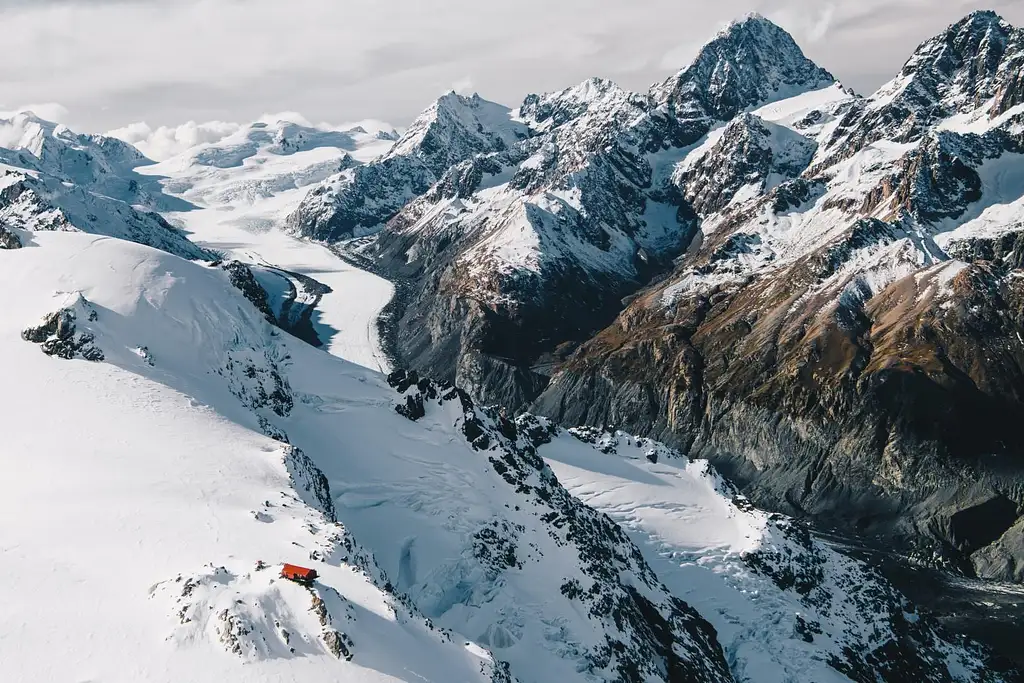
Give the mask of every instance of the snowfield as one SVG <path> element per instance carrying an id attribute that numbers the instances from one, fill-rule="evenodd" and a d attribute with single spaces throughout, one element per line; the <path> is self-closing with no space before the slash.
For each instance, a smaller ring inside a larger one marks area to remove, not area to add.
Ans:
<path id="1" fill-rule="evenodd" d="M 192 203 L 194 209 L 165 213 L 168 220 L 191 233 L 191 238 L 200 245 L 247 263 L 270 266 L 310 277 L 331 289 L 317 304 L 312 323 L 327 352 L 372 369 L 386 372 L 388 364 L 378 345 L 376 319 L 395 291 L 388 281 L 346 263 L 326 247 L 288 235 L 282 229 L 286 217 L 298 206 L 311 185 L 333 174 L 345 158 L 365 162 L 388 150 L 394 141 L 360 129 L 349 131 L 325 131 L 284 121 L 252 124 L 217 142 L 199 145 L 167 160 L 136 169 L 139 173 L 159 180 L 166 192 Z"/>
<path id="2" fill-rule="evenodd" d="M 784 591 L 768 577 L 758 573 L 744 557 L 763 550 L 791 546 L 782 529 L 771 521 L 771 517 L 736 500 L 728 485 L 703 461 L 691 461 L 670 451 L 661 453 L 656 462 L 650 462 L 651 442 L 620 433 L 594 435 L 601 450 L 583 448 L 568 432 L 540 450 L 568 490 L 590 506 L 606 513 L 625 529 L 672 592 L 699 610 L 715 627 L 737 680 L 761 683 L 786 683 L 798 681 L 833 683 L 850 680 L 828 664 L 830 655 L 837 656 L 852 641 L 870 643 L 887 629 L 883 619 L 865 623 L 855 595 L 873 579 L 860 566 L 821 546 L 826 599 L 817 604 L 802 599 L 798 591 Z M 809 623 L 821 629 L 810 643 L 803 636 Z"/>
<path id="3" fill-rule="evenodd" d="M 499 650 L 520 681 L 593 680 L 626 666 L 659 666 L 649 647 L 663 647 L 631 621 L 616 626 L 586 604 L 598 594 L 619 613 L 637 600 L 674 621 L 673 646 L 691 669 L 720 672 L 693 680 L 722 680 L 725 665 L 705 621 L 676 604 L 612 526 L 540 476 L 536 498 L 524 483 L 513 486 L 459 429 L 466 410 L 457 401 L 418 424 L 392 409 L 400 397 L 379 375 L 313 348 L 271 326 L 231 285 L 223 271 L 130 243 L 74 233 L 23 233 L 27 248 L 4 253 L 3 286 L 29 291 L 4 317 L 0 343 L 23 391 L 3 393 L 0 408 L 18 429 L 2 462 L 4 482 L 27 482 L 3 498 L 3 518 L 21 520 L 4 538 L 4 559 L 14 566 L 0 590 L 4 610 L 0 646 L 14 680 L 205 681 L 448 681 L 506 680 L 483 647 Z M 274 578 L 282 562 L 313 565 L 321 575 L 311 592 Z M 584 553 L 607 553 L 632 578 L 626 586 L 582 564 Z M 584 598 L 570 598 L 558 588 L 570 579 L 589 586 L 595 572 L 605 580 Z M 549 514 L 573 516 L 567 529 L 539 520 Z M 371 542 L 366 555 L 349 531 Z M 421 614 L 459 635 L 429 626 Z M 580 535 L 597 524 L 603 536 Z"/>
<path id="4" fill-rule="evenodd" d="M 271 344 L 278 335 L 227 282 L 222 272 L 127 242 L 74 233 L 39 233 L 26 237 L 29 247 L 3 255 L 0 279 L 5 289 L 22 293 L 6 310 L 0 333 L 10 391 L 0 392 L 6 432 L 0 479 L 8 484 L 0 502 L 3 523 L 0 646 L 4 681 L 417 681 L 478 681 L 486 660 L 430 628 L 383 592 L 344 544 L 345 530 L 298 497 L 287 464 L 288 447 L 257 432 L 255 416 L 232 394 L 248 395 L 215 374 L 226 354 L 243 354 L 239 343 Z M 81 292 L 97 314 L 94 334 L 107 362 L 67 361 L 47 356 L 21 338 L 21 330 L 65 304 L 71 292 Z M 312 552 L 322 554 L 315 595 L 328 604 L 328 628 L 311 608 L 316 599 L 305 588 L 276 578 L 282 561 L 310 565 Z M 358 653 L 351 663 L 331 653 L 329 629 L 356 635 Z M 338 362 L 309 347 L 308 355 Z M 354 381 L 362 372 L 348 365 Z M 270 566 L 257 572 L 260 559 Z"/>

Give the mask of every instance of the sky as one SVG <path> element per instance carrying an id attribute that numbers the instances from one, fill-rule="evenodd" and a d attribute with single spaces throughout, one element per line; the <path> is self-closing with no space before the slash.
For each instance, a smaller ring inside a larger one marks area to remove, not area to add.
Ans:
<path id="1" fill-rule="evenodd" d="M 894 75 L 915 47 L 974 9 L 995 9 L 1013 24 L 1024 25 L 1024 0 L 645 0 L 477 0 L 0 0 L 4 39 L 3 67 L 0 71 L 0 109 L 32 108 L 40 115 L 92 133 L 133 125 L 140 134 L 191 121 L 246 122 L 274 112 L 301 112 L 309 121 L 333 124 L 375 118 L 402 127 L 439 95 L 450 88 L 516 106 L 527 93 L 557 90 L 595 75 L 609 78 L 628 88 L 642 89 L 685 66 L 699 47 L 729 21 L 757 10 L 791 32 L 809 56 L 858 92 L 869 93 Z"/>

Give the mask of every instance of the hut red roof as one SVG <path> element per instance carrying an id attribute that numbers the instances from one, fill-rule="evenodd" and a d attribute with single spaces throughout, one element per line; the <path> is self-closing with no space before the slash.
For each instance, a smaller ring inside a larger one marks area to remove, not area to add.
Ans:
<path id="1" fill-rule="evenodd" d="M 312 581 L 318 577 L 316 570 L 295 565 L 289 564 L 284 564 L 281 573 L 282 578 L 298 581 L 307 582 Z"/>

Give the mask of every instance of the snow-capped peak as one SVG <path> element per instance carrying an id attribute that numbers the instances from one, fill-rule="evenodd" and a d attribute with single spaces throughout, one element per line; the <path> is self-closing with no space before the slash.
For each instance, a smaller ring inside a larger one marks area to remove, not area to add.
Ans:
<path id="1" fill-rule="evenodd" d="M 418 117 L 387 154 L 386 158 L 416 156 L 438 177 L 451 165 L 474 154 L 501 151 L 528 135 L 527 127 L 513 119 L 512 110 L 504 106 L 484 99 L 477 94 L 467 97 L 451 91 L 440 97 Z"/>
<path id="2" fill-rule="evenodd" d="M 83 182 L 83 174 L 94 180 L 95 174 L 130 169 L 145 161 L 145 157 L 131 145 L 117 139 L 101 135 L 77 134 L 65 125 L 43 119 L 30 111 L 22 111 L 0 120 L 0 148 L 17 152 L 29 152 L 35 159 L 12 164 L 28 167 L 61 176 L 72 182 Z"/>
<path id="3" fill-rule="evenodd" d="M 942 33 L 920 45 L 904 66 L 901 75 L 914 74 L 927 69 L 935 70 L 937 76 L 947 81 L 955 80 L 963 69 L 973 69 L 977 85 L 982 85 L 982 79 L 990 77 L 998 70 L 1003 57 L 1011 48 L 1011 44 L 1020 42 L 1020 30 L 1010 25 L 993 11 L 978 11 L 955 23 Z M 964 81 L 963 86 L 973 85 Z"/>
<path id="4" fill-rule="evenodd" d="M 0 147 L 25 150 L 37 157 L 41 156 L 45 138 L 54 134 L 56 128 L 56 124 L 44 120 L 29 111 L 15 113 L 11 118 L 0 121 Z"/>
<path id="5" fill-rule="evenodd" d="M 1024 101 L 1024 77 L 1020 74 L 1024 63 L 1024 31 L 1009 24 L 993 11 L 977 11 L 951 26 L 947 30 L 919 46 L 896 78 L 884 85 L 873 98 L 875 108 L 899 101 L 912 108 L 919 109 L 936 103 L 950 113 L 966 113 L 985 105 L 990 106 L 992 115 L 997 115 Z"/>
<path id="6" fill-rule="evenodd" d="M 704 46 L 690 65 L 653 89 L 652 94 L 659 103 L 666 104 L 684 118 L 708 116 L 718 120 L 728 120 L 740 112 L 753 106 L 826 86 L 834 82 L 834 77 L 806 57 L 791 35 L 776 24 L 757 14 L 752 14 L 729 25 Z"/>
<path id="7" fill-rule="evenodd" d="M 383 156 L 358 168 L 346 168 L 314 187 L 288 220 L 288 228 L 295 233 L 320 239 L 334 240 L 375 232 L 413 198 L 427 191 L 453 165 L 478 155 L 505 151 L 530 134 L 526 125 L 514 118 L 511 109 L 484 99 L 477 94 L 467 97 L 450 90 L 427 108 Z"/>
<path id="8" fill-rule="evenodd" d="M 553 93 L 528 95 L 516 114 L 516 118 L 525 122 L 535 131 L 540 132 L 559 126 L 588 112 L 608 104 L 622 103 L 635 95 L 623 89 L 611 80 L 597 77 L 592 77 L 579 84 Z"/>
<path id="9" fill-rule="evenodd" d="M 998 13 L 993 10 L 976 10 L 967 15 L 966 17 L 952 25 L 946 33 L 959 33 L 965 30 L 974 31 L 989 31 L 997 28 L 1003 31 L 1010 31 L 1014 30 L 1012 26 L 1001 17 Z"/>
<path id="10" fill-rule="evenodd" d="M 745 113 L 732 121 L 722 130 L 721 137 L 702 154 L 699 150 L 687 158 L 677 171 L 675 180 L 698 215 L 706 215 L 725 208 L 735 201 L 753 193 L 760 194 L 776 186 L 785 180 L 798 177 L 808 165 L 816 149 L 813 141 L 788 127 L 767 121 L 752 113 Z"/>
<path id="11" fill-rule="evenodd" d="M 767 24 L 777 29 L 780 28 L 757 11 L 752 11 L 730 21 L 727 25 L 716 34 L 716 37 L 726 36 L 736 29 L 742 27 L 747 24 L 753 24 L 762 23 Z"/>

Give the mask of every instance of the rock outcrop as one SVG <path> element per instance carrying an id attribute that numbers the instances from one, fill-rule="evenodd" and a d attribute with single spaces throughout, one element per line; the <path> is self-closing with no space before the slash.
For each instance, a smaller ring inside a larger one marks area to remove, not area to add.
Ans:
<path id="1" fill-rule="evenodd" d="M 331 242 L 375 232 L 411 200 L 427 191 L 451 166 L 475 155 L 505 150 L 527 135 L 525 127 L 512 120 L 508 109 L 477 96 L 465 97 L 450 91 L 422 113 L 390 150 L 379 159 L 363 165 L 353 165 L 314 187 L 302 203 L 288 218 L 287 227 L 298 235 Z"/>

